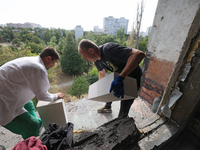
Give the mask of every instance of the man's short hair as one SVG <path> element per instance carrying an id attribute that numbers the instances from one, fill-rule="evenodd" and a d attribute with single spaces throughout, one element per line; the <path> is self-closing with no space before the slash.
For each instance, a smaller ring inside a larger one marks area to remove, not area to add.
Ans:
<path id="1" fill-rule="evenodd" d="M 58 60 L 60 57 L 58 53 L 55 49 L 51 47 L 48 47 L 46 48 L 41 52 L 39 56 L 42 58 L 49 56 L 51 56 L 51 59 L 54 60 Z"/>
<path id="2" fill-rule="evenodd" d="M 80 49 L 84 51 L 88 50 L 89 48 L 93 48 L 95 50 L 99 49 L 98 48 L 98 46 L 93 42 L 87 39 L 83 39 L 79 42 L 78 51 Z"/>

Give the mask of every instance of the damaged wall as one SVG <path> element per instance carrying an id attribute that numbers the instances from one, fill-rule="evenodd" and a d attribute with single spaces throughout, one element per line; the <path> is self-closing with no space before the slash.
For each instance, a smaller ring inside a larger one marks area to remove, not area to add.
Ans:
<path id="1" fill-rule="evenodd" d="M 147 49 L 147 56 L 144 61 L 143 68 L 142 85 L 139 94 L 142 98 L 147 100 L 151 103 L 153 103 L 154 98 L 159 97 L 157 96 L 162 96 L 174 69 L 177 67 L 177 64 L 181 66 L 183 59 L 185 56 L 188 49 L 189 45 L 185 45 L 186 40 L 188 37 L 189 31 L 193 23 L 193 21 L 199 8 L 200 0 L 189 0 L 179 1 L 171 0 L 173 1 L 163 0 L 159 0 L 158 3 L 155 15 L 152 29 Z"/>
<path id="2" fill-rule="evenodd" d="M 180 90 L 183 94 L 176 104 L 172 114 L 172 119 L 176 121 L 179 125 L 184 125 L 189 120 L 191 116 L 195 114 L 198 109 L 199 111 L 200 105 L 200 99 L 199 95 L 200 91 L 200 82 L 199 78 L 200 72 L 200 30 L 199 33 L 197 37 L 195 37 L 194 42 L 191 44 L 190 51 L 193 52 L 193 56 L 191 59 L 191 64 L 190 62 L 191 67 L 189 72 L 185 80 L 180 82 L 179 85 Z M 198 23 L 200 18 L 200 13 L 199 16 Z"/>

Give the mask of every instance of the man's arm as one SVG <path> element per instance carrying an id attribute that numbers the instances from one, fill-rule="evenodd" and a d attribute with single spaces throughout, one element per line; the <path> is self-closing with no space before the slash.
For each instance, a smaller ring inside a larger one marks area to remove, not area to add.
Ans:
<path id="1" fill-rule="evenodd" d="M 28 88 L 30 88 L 30 89 L 35 95 L 37 99 L 45 101 L 50 101 L 55 100 L 61 98 L 65 97 L 64 96 L 64 94 L 59 92 L 59 93 L 54 94 L 50 94 L 48 91 L 50 86 L 48 79 L 48 78 L 45 73 L 41 71 L 41 72 L 30 77 L 26 79 Z"/>
<path id="2" fill-rule="evenodd" d="M 127 75 L 129 75 L 139 64 L 145 56 L 145 54 L 143 52 L 136 49 L 132 49 L 132 50 L 129 54 L 129 56 L 125 67 L 122 71 L 111 84 L 110 93 L 114 90 L 114 96 L 118 98 L 122 97 L 121 98 L 123 99 L 124 97 L 124 89 L 123 87 L 124 85 L 123 81 Z"/>
<path id="3" fill-rule="evenodd" d="M 103 71 L 99 71 L 99 80 L 105 77 L 105 69 L 101 70 Z"/>
<path id="4" fill-rule="evenodd" d="M 129 55 L 129 57 L 127 61 L 127 63 L 125 67 L 119 75 L 125 78 L 125 77 L 131 73 L 140 63 L 145 56 L 145 54 L 141 51 L 136 49 L 132 49 L 132 50 Z"/>

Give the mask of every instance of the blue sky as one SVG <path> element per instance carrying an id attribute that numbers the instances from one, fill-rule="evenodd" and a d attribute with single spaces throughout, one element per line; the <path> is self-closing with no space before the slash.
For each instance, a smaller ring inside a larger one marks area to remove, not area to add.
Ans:
<path id="1" fill-rule="evenodd" d="M 128 31 L 130 31 L 136 16 L 135 17 L 136 12 L 137 2 L 141 2 L 138 0 L 99 0 L 53 0 L 0 0 L 0 24 L 13 23 L 21 23 L 28 22 L 40 24 L 43 27 L 51 27 L 60 28 L 68 30 L 70 29 L 74 29 L 76 25 L 81 25 L 85 31 L 93 30 L 93 26 L 98 26 L 103 29 L 103 18 L 105 17 L 112 16 L 116 18 L 124 17 L 129 20 Z M 145 5 L 142 22 L 141 31 L 146 32 L 147 27 L 152 26 L 158 0 L 145 0 Z"/>

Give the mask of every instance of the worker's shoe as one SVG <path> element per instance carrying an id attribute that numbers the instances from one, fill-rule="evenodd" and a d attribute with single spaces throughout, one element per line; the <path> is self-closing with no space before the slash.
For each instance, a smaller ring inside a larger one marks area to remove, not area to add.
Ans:
<path id="1" fill-rule="evenodd" d="M 106 108 L 105 106 L 103 107 L 98 109 L 97 112 L 100 113 L 111 113 L 112 112 L 111 108 Z"/>
<path id="2" fill-rule="evenodd" d="M 0 150 L 6 150 L 4 146 L 2 145 L 0 145 Z"/>

